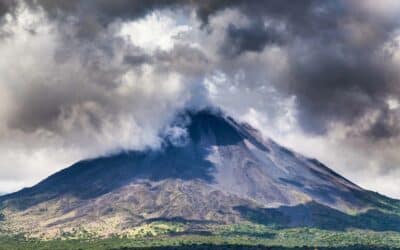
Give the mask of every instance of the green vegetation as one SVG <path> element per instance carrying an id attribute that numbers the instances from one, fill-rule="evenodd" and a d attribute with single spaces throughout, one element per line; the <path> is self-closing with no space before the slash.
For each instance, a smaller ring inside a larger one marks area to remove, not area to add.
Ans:
<path id="1" fill-rule="evenodd" d="M 332 231 L 308 228 L 278 229 L 261 225 L 253 224 L 223 225 L 202 225 L 201 229 L 193 228 L 189 225 L 157 222 L 141 226 L 135 229 L 132 234 L 112 237 L 104 239 L 97 238 L 63 239 L 45 241 L 43 240 L 28 239 L 22 236 L 6 236 L 0 237 L 0 250 L 34 250 L 66 250 L 74 249 L 89 250 L 93 249 L 100 250 L 160 249 L 354 249 L 400 249 L 400 233 L 394 232 L 375 232 L 362 230 L 340 231 Z"/>

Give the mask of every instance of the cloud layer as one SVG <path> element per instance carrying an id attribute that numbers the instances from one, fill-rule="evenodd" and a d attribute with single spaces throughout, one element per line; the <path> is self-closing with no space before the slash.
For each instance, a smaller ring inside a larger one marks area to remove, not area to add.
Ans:
<path id="1" fill-rule="evenodd" d="M 36 182 L 41 178 L 77 160 L 123 150 L 160 146 L 159 133 L 168 123 L 175 113 L 184 108 L 198 108 L 208 105 L 216 105 L 262 129 L 269 136 L 307 155 L 319 158 L 344 175 L 366 187 L 399 197 L 400 191 L 395 184 L 400 175 L 400 159 L 397 155 L 400 146 L 399 103 L 400 94 L 399 5 L 397 1 L 385 0 L 377 4 L 372 1 L 321 1 L 317 0 L 295 1 L 278 0 L 260 1 L 246 0 L 214 1 L 152 0 L 148 1 L 122 0 L 111 1 L 3 0 L 0 4 L 0 51 L 3 56 L 0 60 L 0 118 L 4 121 L 0 126 L 0 190 L 6 192 Z"/>

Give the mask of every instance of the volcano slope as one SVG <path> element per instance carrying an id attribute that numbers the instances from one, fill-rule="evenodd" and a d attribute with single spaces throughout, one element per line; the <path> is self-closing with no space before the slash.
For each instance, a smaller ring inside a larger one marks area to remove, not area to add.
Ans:
<path id="1" fill-rule="evenodd" d="M 361 229 L 379 231 L 400 231 L 399 201 L 365 190 L 334 172 L 317 160 L 305 157 L 279 145 L 270 139 L 263 138 L 259 132 L 247 124 L 238 122 L 218 111 L 204 110 L 180 114 L 171 126 L 177 126 L 186 133 L 176 139 L 165 136 L 165 142 L 160 149 L 122 152 L 114 155 L 81 161 L 51 176 L 34 186 L 0 197 L 1 209 L 0 229 L 7 234 L 21 233 L 30 237 L 51 238 L 69 235 L 94 235 L 99 236 L 156 234 L 164 230 L 168 233 L 188 233 L 193 232 L 210 233 L 211 228 L 230 225 L 255 224 L 280 228 L 307 227 L 328 230 L 343 231 L 351 229 Z M 146 229 L 146 225 L 155 225 L 159 228 Z"/>

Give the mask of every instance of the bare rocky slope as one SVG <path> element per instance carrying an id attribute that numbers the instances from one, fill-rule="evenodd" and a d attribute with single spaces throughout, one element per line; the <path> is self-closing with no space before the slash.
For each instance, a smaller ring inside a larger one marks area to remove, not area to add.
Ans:
<path id="1" fill-rule="evenodd" d="M 138 225 L 156 220 L 181 221 L 194 224 L 203 223 L 227 224 L 232 223 L 250 222 L 285 227 L 307 226 L 328 229 L 342 230 L 352 228 L 400 231 L 399 201 L 391 199 L 363 189 L 331 170 L 319 161 L 305 157 L 279 145 L 272 140 L 263 138 L 258 131 L 247 124 L 240 123 L 218 111 L 205 110 L 197 112 L 187 112 L 178 116 L 175 123 L 186 130 L 187 136 L 180 138 L 166 139 L 162 149 L 124 152 L 109 156 L 81 161 L 49 177 L 33 187 L 0 197 L 1 209 L 0 228 L 9 232 L 21 232 L 33 235 L 55 235 L 61 230 L 70 230 L 83 229 L 105 235 L 127 231 Z"/>

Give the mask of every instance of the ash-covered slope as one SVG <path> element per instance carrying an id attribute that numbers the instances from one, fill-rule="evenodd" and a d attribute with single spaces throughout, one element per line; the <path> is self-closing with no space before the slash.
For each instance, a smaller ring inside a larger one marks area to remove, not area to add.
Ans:
<path id="1" fill-rule="evenodd" d="M 204 110 L 199 112 L 182 114 L 177 120 L 188 119 L 186 123 L 180 123 L 187 133 L 178 143 L 167 139 L 162 149 L 155 150 L 123 152 L 119 154 L 79 162 L 49 177 L 35 186 L 0 198 L 4 220 L 3 224 L 11 230 L 37 232 L 85 226 L 108 233 L 123 230 L 143 222 L 160 219 L 228 223 L 250 221 L 267 224 L 272 223 L 287 226 L 316 226 L 327 228 L 334 222 L 351 227 L 367 228 L 383 230 L 400 230 L 400 219 L 396 216 L 388 218 L 376 211 L 389 211 L 398 209 L 398 202 L 363 189 L 337 174 L 316 160 L 307 158 L 283 147 L 269 139 L 263 139 L 257 130 L 246 124 L 240 124 L 219 112 Z M 360 212 L 360 219 L 346 215 L 350 213 Z M 386 224 L 376 226 L 375 220 L 379 220 Z M 333 222 L 328 219 L 331 214 Z"/>

